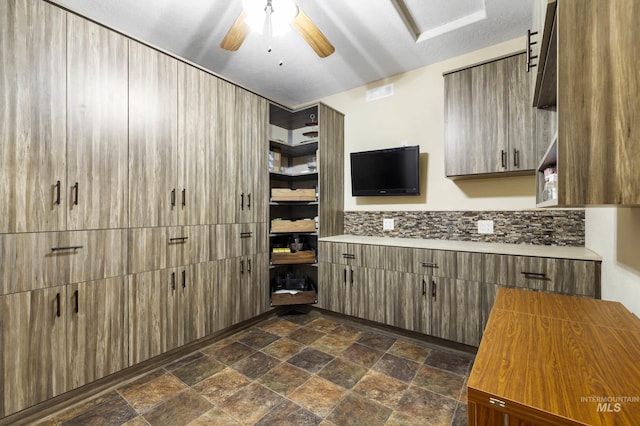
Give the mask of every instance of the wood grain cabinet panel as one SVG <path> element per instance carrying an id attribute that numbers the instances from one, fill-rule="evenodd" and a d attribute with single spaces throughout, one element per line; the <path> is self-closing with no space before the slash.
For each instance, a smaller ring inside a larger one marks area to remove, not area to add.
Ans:
<path id="1" fill-rule="evenodd" d="M 338 264 L 363 265 L 363 261 L 361 249 L 363 245 L 355 244 L 329 242 L 324 242 L 320 241 L 318 249 L 319 251 L 319 261 L 323 261 Z"/>
<path id="2" fill-rule="evenodd" d="M 347 292 L 351 294 L 347 298 L 350 302 L 348 313 L 353 316 L 381 323 L 386 323 L 386 310 L 384 309 L 385 299 L 385 283 L 384 270 L 372 268 L 355 267 L 351 267 L 349 281 L 347 284 Z"/>
<path id="3" fill-rule="evenodd" d="M 67 296 L 66 287 L 61 286 L 34 291 L 23 292 L 10 295 L 0 296 L 0 342 L 2 346 L 0 368 L 0 395 L 2 399 L 0 407 L 0 416 L 6 416 L 60 394 L 68 390 L 66 362 L 66 311 L 63 306 Z"/>
<path id="4" fill-rule="evenodd" d="M 318 306 L 324 309 L 345 314 L 346 310 L 345 301 L 346 303 L 347 277 L 349 271 L 346 266 L 325 262 L 319 262 L 319 282 L 322 286 L 322 289 L 318 291 Z"/>
<path id="5" fill-rule="evenodd" d="M 220 78 L 217 82 L 216 135 L 216 148 L 220 154 L 215 156 L 215 175 L 217 214 L 217 223 L 221 224 L 230 223 L 235 223 L 240 210 L 241 195 L 238 191 L 238 184 L 242 179 L 240 167 L 241 155 L 241 146 L 238 142 L 238 138 L 236 122 L 236 87 Z"/>
<path id="6" fill-rule="evenodd" d="M 213 167 L 210 167 L 208 159 L 214 158 L 208 151 L 214 144 L 211 138 L 212 114 L 211 101 L 215 101 L 215 94 L 212 98 L 212 93 L 217 87 L 215 79 L 211 79 L 205 72 L 184 63 L 178 61 L 178 92 L 177 125 L 178 131 L 177 144 L 177 165 L 178 169 L 177 194 L 178 223 L 186 225 L 198 225 L 214 223 L 215 218 L 208 209 L 210 203 L 209 197 L 211 193 L 209 186 L 213 184 Z M 213 84 L 214 88 L 209 87 Z"/>
<path id="7" fill-rule="evenodd" d="M 67 92 L 67 181 L 65 185 L 68 209 L 67 229 L 100 229 L 129 227 L 128 189 L 128 42 L 125 37 L 70 13 L 67 24 L 67 70 L 69 85 Z"/>
<path id="8" fill-rule="evenodd" d="M 66 225 L 67 191 L 65 187 L 66 159 L 66 56 L 65 36 L 66 13 L 48 3 L 26 0 L 5 0 L 0 3 L 0 95 L 0 182 L 0 198 L 6 201 L 0 204 L 0 233 L 64 230 Z"/>
<path id="9" fill-rule="evenodd" d="M 384 294 L 379 309 L 385 309 L 385 323 L 394 326 L 409 330 L 427 334 L 430 326 L 430 300 L 427 294 L 427 278 L 406 272 L 392 271 L 384 271 Z"/>
<path id="10" fill-rule="evenodd" d="M 383 269 L 390 271 L 410 272 L 413 270 L 414 254 L 415 249 L 412 248 L 400 247 L 385 246 L 383 253 Z"/>
<path id="11" fill-rule="evenodd" d="M 177 178 L 177 60 L 134 41 L 129 41 L 129 218 L 131 227 L 176 225 L 179 196 L 176 186 Z"/>
<path id="12" fill-rule="evenodd" d="M 109 229 L 111 230 L 79 231 L 64 233 L 66 237 L 66 244 L 71 247 L 82 246 L 78 249 L 66 251 L 69 262 L 69 283 L 84 282 L 125 275 L 127 274 L 128 258 L 128 233 L 126 229 Z"/>
<path id="13" fill-rule="evenodd" d="M 317 165 L 319 174 L 319 236 L 323 237 L 343 234 L 344 226 L 344 184 L 343 180 L 344 160 L 344 115 L 323 104 L 318 104 L 319 138 Z"/>
<path id="14" fill-rule="evenodd" d="M 220 330 L 228 327 L 236 323 L 236 318 L 241 317 L 238 311 L 239 307 L 240 283 L 241 283 L 240 274 L 240 258 L 229 258 L 217 261 L 217 278 L 215 291 L 216 297 L 216 311 L 215 330 Z"/>
<path id="15" fill-rule="evenodd" d="M 478 253 L 463 252 L 423 249 L 414 249 L 413 259 L 411 272 L 421 274 L 425 274 L 437 277 L 447 277 L 467 280 L 482 281 L 482 255 Z"/>
<path id="16" fill-rule="evenodd" d="M 479 346 L 481 335 L 481 283 L 479 282 L 434 277 L 431 281 L 431 325 L 429 334 L 446 339 L 474 346 Z"/>
<path id="17" fill-rule="evenodd" d="M 530 101 L 530 79 L 525 70 L 525 54 L 520 54 L 453 72 L 445 75 L 445 171 L 447 176 L 452 178 L 479 175 L 507 173 L 516 174 L 535 170 L 538 164 L 536 140 L 537 114 Z"/>
<path id="18" fill-rule="evenodd" d="M 114 278 L 70 285 L 67 289 L 65 308 L 68 320 L 67 341 L 68 382 L 70 390 L 126 368 L 129 364 L 128 349 L 128 332 L 127 277 L 121 276 Z"/>
<path id="19" fill-rule="evenodd" d="M 129 310 L 128 322 L 129 326 L 129 364 L 133 365 L 177 347 L 180 332 L 178 328 L 178 309 L 182 292 L 177 291 L 179 277 L 175 268 L 170 268 L 131 275 L 128 292 Z"/>

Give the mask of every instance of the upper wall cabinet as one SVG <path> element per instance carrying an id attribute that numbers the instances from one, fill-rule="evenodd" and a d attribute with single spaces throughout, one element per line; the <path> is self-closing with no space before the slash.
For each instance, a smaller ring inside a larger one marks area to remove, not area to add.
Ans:
<path id="1" fill-rule="evenodd" d="M 215 155 L 215 177 L 217 196 L 217 223 L 237 223 L 266 222 L 268 218 L 268 204 L 267 145 L 263 142 L 267 139 L 268 107 L 266 100 L 224 81 L 218 80 L 217 110 L 225 112 L 216 114 L 216 149 L 225 154 Z"/>
<path id="2" fill-rule="evenodd" d="M 535 111 L 530 105 L 530 94 L 528 77 L 525 71 L 525 55 L 517 55 L 444 75 L 445 85 L 445 167 L 447 177 L 454 178 L 506 173 L 517 174 L 534 170 L 537 165 L 535 139 Z"/>
<path id="3" fill-rule="evenodd" d="M 0 205 L 0 233 L 13 232 L 26 232 L 64 229 L 67 203 L 65 184 L 66 164 L 65 140 L 66 56 L 65 35 L 66 13 L 46 2 L 22 0 L 3 0 L 0 4 L 0 180 L 0 196 L 3 201 Z"/>
<path id="4" fill-rule="evenodd" d="M 130 180 L 129 191 L 130 223 L 131 227 L 176 225 L 177 220 L 177 206 L 180 200 L 177 186 L 177 60 L 134 41 L 129 41 L 129 176 Z"/>
<path id="5" fill-rule="evenodd" d="M 123 36 L 71 14 L 68 17 L 67 31 L 68 85 L 67 96 L 67 179 L 68 229 L 92 229 L 123 228 L 128 227 L 128 41 Z"/>
<path id="6" fill-rule="evenodd" d="M 545 169 L 557 168 L 557 198 L 538 203 L 541 206 L 640 205 L 640 173 L 638 167 L 640 156 L 640 63 L 637 42 L 640 37 L 640 3 L 634 0 L 558 0 L 549 2 L 541 45 L 541 69 L 537 70 L 540 90 L 536 105 L 557 107 L 558 118 L 557 139 L 547 141 L 548 150 L 538 167 L 538 200 L 542 201 L 542 185 Z"/>

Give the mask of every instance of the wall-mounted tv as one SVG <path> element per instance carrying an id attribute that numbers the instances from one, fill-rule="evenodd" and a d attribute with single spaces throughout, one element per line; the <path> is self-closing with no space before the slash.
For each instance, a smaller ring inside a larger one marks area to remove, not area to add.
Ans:
<path id="1" fill-rule="evenodd" d="M 419 146 L 411 146 L 350 153 L 351 169 L 352 196 L 387 196 L 420 195 Z"/>

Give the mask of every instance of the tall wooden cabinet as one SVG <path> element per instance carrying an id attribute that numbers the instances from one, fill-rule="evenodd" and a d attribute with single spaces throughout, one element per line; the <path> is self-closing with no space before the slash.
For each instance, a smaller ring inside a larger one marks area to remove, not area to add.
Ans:
<path id="1" fill-rule="evenodd" d="M 67 202 L 66 173 L 66 71 L 67 67 L 65 37 L 66 13 L 50 4 L 41 1 L 5 0 L 0 5 L 0 98 L 0 181 L 4 182 L 0 190 L 0 195 L 5 202 L 0 203 L 0 232 L 27 232 L 57 230 L 65 228 Z"/>
<path id="2" fill-rule="evenodd" d="M 546 141 L 547 151 L 540 160 L 538 172 L 538 206 L 640 205 L 640 177 L 636 165 L 640 152 L 640 137 L 636 125 L 640 117 L 640 76 L 637 71 L 639 62 L 636 43 L 640 33 L 637 23 L 640 18 L 640 8 L 634 0 L 614 0 L 606 2 L 595 0 L 559 0 L 548 2 L 541 47 L 541 69 L 537 69 L 538 87 L 536 105 L 540 107 L 555 107 L 557 111 L 557 137 Z M 542 196 L 545 168 L 557 168 L 557 198 L 544 201 Z"/>
<path id="3" fill-rule="evenodd" d="M 127 228 L 129 223 L 128 140 L 128 40 L 124 37 L 77 16 L 68 15 L 67 28 L 67 69 L 69 85 L 67 92 L 67 179 L 64 185 L 64 194 L 68 208 L 67 229 L 94 229 Z"/>

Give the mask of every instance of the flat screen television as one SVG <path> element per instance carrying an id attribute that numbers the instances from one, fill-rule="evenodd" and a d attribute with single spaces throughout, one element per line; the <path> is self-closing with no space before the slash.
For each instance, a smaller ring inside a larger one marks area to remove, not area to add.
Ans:
<path id="1" fill-rule="evenodd" d="M 376 150 L 371 151 L 355 152 L 350 154 L 351 169 L 352 196 L 387 196 L 420 195 L 419 146 L 404 147 Z"/>

